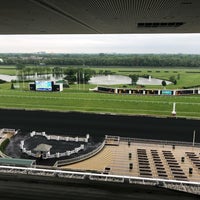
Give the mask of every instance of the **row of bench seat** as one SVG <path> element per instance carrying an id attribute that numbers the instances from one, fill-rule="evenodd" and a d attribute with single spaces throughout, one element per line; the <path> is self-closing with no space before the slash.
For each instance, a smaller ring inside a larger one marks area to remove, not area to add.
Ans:
<path id="1" fill-rule="evenodd" d="M 159 178 L 167 178 L 168 176 L 165 169 L 161 159 L 159 155 L 157 150 L 151 150 L 151 154 L 154 162 L 155 168 L 156 166 L 156 171 Z"/>
<path id="2" fill-rule="evenodd" d="M 179 164 L 175 158 L 172 152 L 170 151 L 163 150 L 162 152 L 164 156 L 165 160 L 166 160 L 169 167 L 173 176 L 176 180 L 182 180 L 186 181 L 187 179 L 187 177 L 181 168 Z"/>
<path id="3" fill-rule="evenodd" d="M 140 176 L 145 177 L 152 177 L 152 172 L 151 170 L 149 161 L 147 156 L 146 149 L 137 149 L 137 154 L 138 160 L 139 170 Z"/>
<path id="4" fill-rule="evenodd" d="M 187 152 L 185 153 L 187 157 L 188 156 L 191 161 L 192 161 L 193 165 L 195 165 L 198 170 L 200 170 L 200 158 L 193 152 Z"/>

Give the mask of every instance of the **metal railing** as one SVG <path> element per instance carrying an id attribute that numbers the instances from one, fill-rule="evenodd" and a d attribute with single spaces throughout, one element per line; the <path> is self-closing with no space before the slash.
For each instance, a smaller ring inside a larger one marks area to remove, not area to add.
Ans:
<path id="1" fill-rule="evenodd" d="M 129 140 L 129 142 L 140 143 L 153 144 L 166 145 L 170 145 L 185 146 L 193 146 L 193 143 L 191 142 L 174 141 L 166 140 L 162 140 L 148 139 L 134 138 L 124 137 L 120 137 L 120 141 L 128 142 Z M 196 147 L 200 147 L 200 143 L 194 143 L 195 148 Z"/>
<path id="2" fill-rule="evenodd" d="M 4 166 L 0 166 L 0 173 L 11 174 L 22 174 L 34 176 L 38 176 L 53 177 L 71 179 L 81 179 L 83 180 L 87 178 L 87 180 L 94 181 L 102 181 L 107 182 L 124 183 L 127 179 L 126 183 L 130 184 L 131 185 L 137 184 L 138 185 L 145 185 L 154 186 L 162 188 L 171 189 L 189 193 L 200 195 L 200 182 L 181 181 L 175 180 L 160 179 L 152 178 L 135 177 L 131 176 L 126 176 L 105 174 L 93 173 L 86 172 L 66 171 L 62 170 L 44 169 L 30 168 L 20 167 Z"/>
<path id="3" fill-rule="evenodd" d="M 65 165 L 71 164 L 77 162 L 87 159 L 97 154 L 98 153 L 104 148 L 105 144 L 105 139 L 102 144 L 92 151 L 88 153 L 74 158 L 63 160 L 57 161 L 54 165 L 55 167 L 59 167 Z"/>
<path id="4" fill-rule="evenodd" d="M 15 129 L 3 128 L 3 130 L 2 128 L 0 132 L 9 133 L 15 133 L 16 130 Z"/>

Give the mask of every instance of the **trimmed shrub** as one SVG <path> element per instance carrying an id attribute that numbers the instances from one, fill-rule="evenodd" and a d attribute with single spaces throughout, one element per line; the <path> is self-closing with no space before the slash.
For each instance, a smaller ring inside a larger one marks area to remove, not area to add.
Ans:
<path id="1" fill-rule="evenodd" d="M 6 139 L 1 143 L 0 147 L 0 151 L 3 152 L 4 152 L 5 149 L 9 143 L 10 140 L 8 138 Z"/>

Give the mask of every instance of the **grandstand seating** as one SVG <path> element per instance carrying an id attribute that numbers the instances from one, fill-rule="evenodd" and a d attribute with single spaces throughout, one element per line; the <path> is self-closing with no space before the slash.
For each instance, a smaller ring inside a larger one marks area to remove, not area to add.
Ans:
<path id="1" fill-rule="evenodd" d="M 75 164 L 64 166 L 64 168 L 70 169 L 68 168 L 83 170 L 97 170 L 102 173 L 109 174 L 128 175 L 132 176 L 153 178 L 168 179 L 172 179 L 186 181 L 200 181 L 200 175 L 197 167 L 199 161 L 194 156 L 190 159 L 189 157 L 182 162 L 182 157 L 184 157 L 185 152 L 189 152 L 192 148 L 196 152 L 196 156 L 199 152 L 200 154 L 200 149 L 197 147 L 176 145 L 176 148 L 173 149 L 173 145 L 163 145 L 163 143 L 158 144 L 152 143 L 136 142 L 133 140 L 124 140 L 121 138 L 118 146 L 114 146 L 111 140 L 100 153 L 89 159 Z M 193 175 L 189 174 L 189 168 L 193 168 Z M 107 168 L 110 170 L 104 170 Z M 127 144 L 130 142 L 130 145 Z"/>
<path id="2" fill-rule="evenodd" d="M 0 173 L 22 174 L 25 175 L 63 178 L 78 179 L 85 179 L 93 181 L 103 181 L 120 183 L 141 184 L 152 185 L 181 191 L 185 191 L 197 194 L 200 194 L 199 186 L 200 178 L 200 156 L 199 158 L 200 150 L 199 146 L 184 146 L 182 144 L 174 146 L 170 144 L 164 144 L 163 141 L 155 143 L 155 141 L 138 142 L 138 140 L 118 138 L 117 137 L 113 138 L 115 146 L 112 141 L 112 140 L 109 136 L 109 141 L 100 152 L 87 160 L 63 166 L 64 169 L 70 169 L 70 171 L 60 171 L 58 167 L 56 170 L 50 170 L 23 168 L 6 168 L 6 166 L 0 166 Z M 75 171 L 82 171 L 79 173 Z"/>
<path id="3" fill-rule="evenodd" d="M 168 176 L 166 172 L 166 170 L 159 155 L 157 150 L 152 150 L 151 148 L 151 153 L 154 163 L 155 167 L 157 172 L 158 178 L 167 178 Z"/>
<path id="4" fill-rule="evenodd" d="M 170 151 L 166 151 L 164 150 L 162 151 L 164 156 L 171 171 L 172 175 L 175 178 L 173 179 L 180 180 L 187 180 L 187 177 L 181 168 L 179 164 L 175 158 L 172 152 Z"/>
<path id="5" fill-rule="evenodd" d="M 200 171 L 200 158 L 193 152 L 186 152 L 186 157 L 187 155 L 192 162 L 195 167 Z"/>

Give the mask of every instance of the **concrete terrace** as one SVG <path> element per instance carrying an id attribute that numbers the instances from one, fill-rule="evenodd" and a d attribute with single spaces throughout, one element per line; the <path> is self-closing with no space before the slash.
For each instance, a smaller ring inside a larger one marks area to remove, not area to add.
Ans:
<path id="1" fill-rule="evenodd" d="M 120 140 L 118 144 L 114 144 L 111 142 L 106 145 L 102 151 L 93 157 L 84 161 L 62 167 L 66 169 L 81 170 L 96 170 L 102 173 L 108 174 L 119 175 L 124 175 L 140 177 L 161 178 L 174 180 L 178 180 L 200 182 L 200 148 L 196 146 L 195 147 L 186 145 L 176 145 L 157 143 L 130 142 L 122 140 Z"/>

